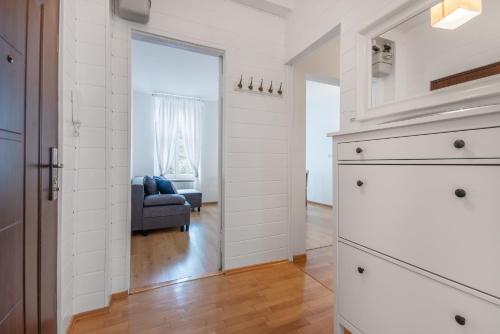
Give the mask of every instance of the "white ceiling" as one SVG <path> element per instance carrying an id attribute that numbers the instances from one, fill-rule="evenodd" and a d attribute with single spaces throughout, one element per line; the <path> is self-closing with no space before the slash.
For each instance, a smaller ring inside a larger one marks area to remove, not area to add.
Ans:
<path id="1" fill-rule="evenodd" d="M 219 83 L 219 57 L 207 55 L 159 44 L 137 40 L 132 40 L 132 90 L 146 93 L 161 92 L 185 96 L 191 96 L 213 101 L 218 100 Z"/>

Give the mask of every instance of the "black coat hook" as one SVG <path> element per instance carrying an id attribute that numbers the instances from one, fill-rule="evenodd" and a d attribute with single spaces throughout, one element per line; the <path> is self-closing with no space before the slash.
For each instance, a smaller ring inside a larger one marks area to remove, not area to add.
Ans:
<path id="1" fill-rule="evenodd" d="M 253 90 L 253 77 L 251 77 L 251 79 L 250 83 L 248 87 L 249 90 Z"/>
<path id="2" fill-rule="evenodd" d="M 280 95 L 284 94 L 283 93 L 282 88 L 282 81 L 280 84 L 279 90 L 276 92 Z"/>
<path id="3" fill-rule="evenodd" d="M 270 86 L 268 90 L 268 91 L 271 95 L 273 92 L 273 87 L 272 82 L 271 80 Z"/>
<path id="4" fill-rule="evenodd" d="M 239 81 L 239 82 L 237 86 L 240 90 L 243 86 L 242 81 L 242 74 Z"/>
<path id="5" fill-rule="evenodd" d="M 263 92 L 263 79 L 261 79 L 261 81 L 260 85 L 258 89 L 260 92 Z"/>

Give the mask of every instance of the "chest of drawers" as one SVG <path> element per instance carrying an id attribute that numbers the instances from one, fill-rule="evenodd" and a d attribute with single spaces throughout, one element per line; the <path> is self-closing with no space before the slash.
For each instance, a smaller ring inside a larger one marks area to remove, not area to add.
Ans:
<path id="1" fill-rule="evenodd" d="M 500 117 L 498 113 L 484 115 L 463 113 L 452 117 L 432 116 L 424 122 L 408 121 L 354 132 L 333 134 L 334 150 L 334 198 L 336 238 L 335 309 L 335 332 L 342 333 L 345 328 L 354 334 L 428 333 L 445 334 L 465 333 L 484 334 L 500 333 L 500 197 Z"/>

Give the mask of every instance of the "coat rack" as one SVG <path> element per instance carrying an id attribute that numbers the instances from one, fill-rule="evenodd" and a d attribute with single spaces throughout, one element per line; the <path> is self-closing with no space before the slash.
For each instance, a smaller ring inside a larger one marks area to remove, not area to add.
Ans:
<path id="1" fill-rule="evenodd" d="M 260 80 L 260 83 L 257 89 L 255 89 L 254 82 L 254 77 L 252 76 L 245 81 L 242 74 L 239 80 L 236 85 L 235 91 L 249 93 L 274 97 L 283 97 L 284 93 L 283 86 L 283 82 L 280 82 L 279 89 L 276 91 L 273 85 L 273 80 L 270 80 L 267 84 L 262 77 Z"/>

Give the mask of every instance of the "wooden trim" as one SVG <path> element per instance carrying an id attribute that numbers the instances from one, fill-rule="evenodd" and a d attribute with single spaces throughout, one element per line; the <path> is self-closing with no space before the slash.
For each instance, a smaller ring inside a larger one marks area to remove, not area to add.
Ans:
<path id="1" fill-rule="evenodd" d="M 238 274 L 250 271 L 267 268 L 270 267 L 290 262 L 287 260 L 276 260 L 278 261 L 274 261 L 253 265 L 247 266 L 226 270 L 224 272 L 225 275 L 231 275 Z"/>
<path id="2" fill-rule="evenodd" d="M 114 293 L 110 296 L 110 304 L 115 301 L 125 299 L 128 297 L 129 293 L 129 292 L 125 290 L 125 291 Z"/>
<path id="3" fill-rule="evenodd" d="M 298 254 L 293 256 L 293 262 L 305 262 L 307 259 L 307 254 L 305 253 L 301 254 Z"/>
<path id="4" fill-rule="evenodd" d="M 322 203 L 309 200 L 307 202 L 308 204 L 312 204 L 320 206 L 328 207 L 329 208 L 333 208 L 333 205 L 327 204 Z"/>
<path id="5" fill-rule="evenodd" d="M 216 272 L 218 273 L 206 274 L 207 275 L 193 276 L 164 282 L 150 285 L 144 287 L 138 288 L 132 288 L 130 291 L 130 295 L 139 293 L 156 289 L 176 284 L 186 282 L 217 276 L 221 275 L 224 273 L 222 272 Z"/>
<path id="6" fill-rule="evenodd" d="M 109 313 L 110 312 L 110 308 L 115 301 L 121 300 L 127 298 L 129 294 L 128 291 L 124 291 L 111 294 L 109 300 L 109 305 L 104 307 L 92 310 L 79 313 L 72 316 L 68 325 L 66 332 L 68 334 L 72 333 L 76 323 L 81 320 L 84 319 Z"/>
<path id="7" fill-rule="evenodd" d="M 500 74 L 500 62 L 496 62 L 491 64 L 473 69 L 452 75 L 437 79 L 430 82 L 430 90 L 432 91 L 459 84 L 495 75 Z"/>
<path id="8" fill-rule="evenodd" d="M 71 317 L 70 321 L 66 330 L 66 334 L 71 334 L 73 331 L 75 326 L 76 320 L 75 321 L 75 316 L 71 316 Z"/>

